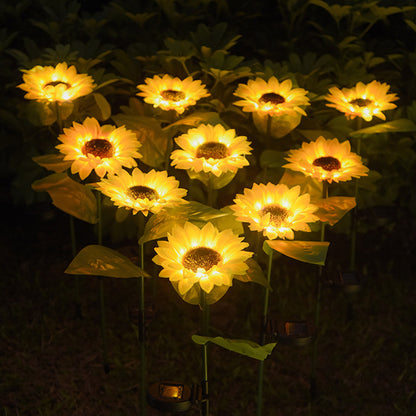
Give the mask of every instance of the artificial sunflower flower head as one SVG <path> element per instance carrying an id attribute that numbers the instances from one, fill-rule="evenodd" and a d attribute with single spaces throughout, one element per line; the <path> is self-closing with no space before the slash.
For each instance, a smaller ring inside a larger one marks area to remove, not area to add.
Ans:
<path id="1" fill-rule="evenodd" d="M 123 126 L 117 128 L 111 125 L 105 125 L 101 126 L 95 118 L 87 117 L 82 124 L 74 122 L 72 127 L 68 128 L 64 128 L 64 133 L 57 137 L 63 143 L 56 146 L 59 151 L 65 155 L 63 160 L 72 160 L 71 171 L 73 174 L 78 173 L 82 181 L 88 177 L 93 170 L 102 179 L 106 173 L 114 174 L 121 170 L 123 166 L 129 168 L 135 167 L 137 163 L 134 158 L 140 158 L 141 154 L 137 151 L 141 145 L 134 132 L 128 130 Z"/>
<path id="2" fill-rule="evenodd" d="M 235 204 L 231 206 L 238 220 L 243 222 L 247 222 L 251 230 L 261 232 L 270 240 L 278 238 L 285 239 L 294 239 L 294 231 L 311 231 L 308 224 L 317 221 L 318 217 L 313 213 L 319 208 L 310 203 L 310 195 L 306 193 L 301 195 L 299 185 L 290 188 L 283 184 L 269 184 L 254 184 L 251 189 L 245 188 L 243 194 L 237 194 L 234 200 Z"/>
<path id="3" fill-rule="evenodd" d="M 346 181 L 363 176 L 367 176 L 369 169 L 363 164 L 360 156 L 352 152 L 349 140 L 340 143 L 336 138 L 327 140 L 321 135 L 315 142 L 303 143 L 300 149 L 291 150 L 286 160 L 291 162 L 283 166 L 294 171 L 299 171 L 306 175 L 321 181 L 326 181 L 329 183 L 342 181 Z"/>
<path id="4" fill-rule="evenodd" d="M 280 138 L 287 134 L 299 125 L 302 116 L 306 115 L 303 107 L 310 105 L 307 95 L 308 91 L 301 88 L 294 88 L 291 80 L 287 79 L 280 83 L 274 75 L 267 81 L 261 78 L 257 78 L 254 80 L 249 80 L 247 84 L 239 84 L 234 94 L 243 99 L 233 103 L 238 106 L 241 106 L 243 111 L 252 113 L 254 123 L 259 131 L 263 133 L 267 133 L 276 138 Z"/>
<path id="5" fill-rule="evenodd" d="M 188 107 L 195 105 L 197 101 L 210 95 L 205 87 L 200 80 L 195 80 L 191 77 L 188 77 L 183 80 L 177 77 L 172 77 L 166 74 L 161 77 L 157 75 L 152 78 L 146 78 L 145 83 L 137 86 L 138 89 L 142 91 L 136 94 L 143 97 L 145 102 L 166 111 L 171 110 L 175 110 L 178 114 L 182 114 Z"/>
<path id="6" fill-rule="evenodd" d="M 56 65 L 56 67 L 50 66 L 36 66 L 29 70 L 23 70 L 24 74 L 23 79 L 24 82 L 17 87 L 27 92 L 24 98 L 33 100 L 53 102 L 59 102 L 72 101 L 79 97 L 87 95 L 91 93 L 95 86 L 92 77 L 86 74 L 78 74 L 74 65 L 68 67 L 67 63 L 63 62 Z"/>
<path id="7" fill-rule="evenodd" d="M 158 245 L 155 249 L 157 255 L 153 258 L 154 262 L 162 267 L 159 276 L 169 279 L 179 294 L 187 301 L 194 304 L 198 303 L 198 288 L 209 294 L 219 288 L 223 289 L 222 295 L 232 284 L 233 276 L 245 274 L 248 269 L 246 262 L 253 254 L 244 250 L 249 244 L 242 242 L 243 238 L 236 235 L 229 229 L 220 231 L 211 223 L 207 223 L 201 228 L 187 221 L 183 226 L 175 226 L 167 237 L 167 241 L 158 241 Z M 194 298 L 186 297 L 187 293 L 195 292 Z"/>
<path id="8" fill-rule="evenodd" d="M 167 207 L 172 207 L 186 202 L 183 198 L 187 193 L 186 189 L 179 188 L 179 182 L 172 176 L 168 176 L 167 171 L 159 171 L 152 170 L 146 174 L 139 169 L 135 168 L 130 175 L 126 170 L 122 169 L 118 174 L 110 175 L 107 179 L 103 179 L 97 183 L 97 188 L 111 199 L 116 206 L 132 210 L 134 215 L 141 211 L 146 217 L 149 211 L 155 214 Z"/>
<path id="9" fill-rule="evenodd" d="M 179 169 L 191 170 L 197 172 L 211 173 L 217 177 L 228 172 L 236 173 L 238 169 L 249 164 L 245 156 L 251 153 L 250 143 L 245 136 L 237 136 L 234 129 L 226 129 L 220 124 L 214 125 L 202 124 L 195 128 L 190 129 L 187 133 L 182 135 L 175 139 L 181 149 L 174 150 L 171 155 L 172 165 Z"/>
<path id="10" fill-rule="evenodd" d="M 366 84 L 359 82 L 352 88 L 344 88 L 341 90 L 336 87 L 329 88 L 329 93 L 325 98 L 331 103 L 325 105 L 332 107 L 345 114 L 348 118 L 353 119 L 356 117 L 360 117 L 366 121 L 371 121 L 374 116 L 386 121 L 383 111 L 398 107 L 392 102 L 398 100 L 397 94 L 391 93 L 387 93 L 390 87 L 388 84 L 379 82 L 375 80 L 370 83 Z"/>

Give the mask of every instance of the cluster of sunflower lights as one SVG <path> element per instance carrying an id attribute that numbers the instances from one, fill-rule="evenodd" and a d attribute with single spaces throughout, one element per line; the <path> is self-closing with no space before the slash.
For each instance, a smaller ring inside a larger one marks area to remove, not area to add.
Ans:
<path id="1" fill-rule="evenodd" d="M 256 183 L 235 196 L 234 205 L 217 209 L 216 191 L 231 182 L 239 170 L 250 163 L 246 158 L 253 150 L 249 141 L 221 123 L 196 123 L 183 134 L 166 142 L 163 170 L 143 171 L 136 166 L 144 143 L 138 140 L 138 133 L 123 126 L 101 125 L 94 116 L 76 121 L 71 114 L 74 102 L 97 92 L 93 79 L 86 74 L 78 74 L 76 68 L 60 62 L 57 66 L 37 67 L 23 71 L 24 84 L 17 86 L 27 92 L 25 98 L 41 102 L 58 126 L 56 154 L 39 156 L 34 160 L 54 173 L 34 183 L 33 189 L 48 192 L 56 206 L 73 217 L 97 225 L 98 244 L 85 247 L 75 256 L 65 272 L 74 275 L 100 276 L 100 298 L 104 370 L 109 371 L 106 341 L 106 324 L 102 277 L 137 278 L 139 282 L 139 331 L 141 382 L 140 404 L 141 414 L 145 415 L 146 367 L 144 312 L 146 266 L 144 244 L 149 241 L 157 240 L 153 262 L 161 268 L 160 277 L 169 279 L 174 289 L 184 301 L 201 307 L 201 334 L 191 337 L 202 349 L 203 380 L 201 384 L 192 388 L 180 382 L 163 381 L 151 384 L 147 392 L 147 400 L 151 405 L 167 411 L 187 411 L 193 402 L 198 402 L 204 416 L 209 415 L 207 343 L 211 342 L 230 350 L 259 360 L 257 399 L 257 416 L 262 415 L 264 362 L 278 342 L 292 342 L 299 345 L 310 339 L 311 331 L 304 321 L 286 321 L 276 329 L 269 310 L 273 257 L 274 251 L 300 261 L 318 265 L 314 330 L 318 330 L 322 273 L 329 243 L 325 241 L 325 224 L 333 225 L 356 206 L 357 186 L 353 197 L 330 197 L 328 190 L 332 182 L 356 180 L 369 172 L 360 158 L 360 143 L 358 139 L 356 153 L 352 152 L 350 142 L 322 136 L 288 152 L 285 172 L 280 183 Z M 310 104 L 306 89 L 294 88 L 290 80 L 279 81 L 273 76 L 267 80 L 256 78 L 238 86 L 233 94 L 241 99 L 234 104 L 249 112 L 258 131 L 269 139 L 282 137 L 297 127 Z M 265 287 L 260 342 L 209 336 L 209 306 L 221 299 L 232 285 L 234 279 L 258 283 Z M 146 79 L 144 84 L 138 86 L 138 97 L 144 97 L 144 102 L 171 115 L 171 126 L 182 116 L 191 113 L 199 100 L 210 95 L 201 82 L 190 77 L 183 79 L 164 75 Z M 383 111 L 394 108 L 395 94 L 388 94 L 389 85 L 374 81 L 366 85 L 360 82 L 350 89 L 331 88 L 326 98 L 329 104 L 350 119 L 358 118 L 357 131 L 362 131 L 362 120 L 371 121 L 374 116 L 385 120 Z M 109 198 L 121 213 L 130 211 L 141 216 L 144 224 L 139 228 L 140 266 L 116 251 L 102 245 L 101 194 Z M 207 205 L 185 200 L 188 191 L 179 187 L 179 181 L 168 173 L 169 163 L 176 169 L 186 170 L 190 179 L 197 179 L 205 185 Z M 311 232 L 311 224 L 319 222 L 321 231 L 320 241 L 295 241 L 295 231 Z M 245 250 L 250 245 L 244 241 L 242 223 L 248 223 L 248 227 L 258 235 L 258 244 L 253 253 Z M 356 221 L 352 221 L 350 271 L 355 272 Z M 316 387 L 317 335 L 314 342 L 311 381 L 311 391 Z M 265 276 L 255 258 L 259 258 L 261 248 L 268 257 Z M 317 185 L 321 194 L 303 192 L 310 183 Z M 75 251 L 74 227 L 71 221 L 71 240 Z"/>

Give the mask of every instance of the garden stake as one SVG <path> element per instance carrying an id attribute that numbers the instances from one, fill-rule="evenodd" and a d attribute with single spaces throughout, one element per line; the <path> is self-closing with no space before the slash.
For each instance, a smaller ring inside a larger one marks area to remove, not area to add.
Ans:
<path id="1" fill-rule="evenodd" d="M 271 278 L 271 274 L 273 257 L 273 252 L 271 248 L 270 250 L 268 262 L 267 279 L 268 285 L 265 289 L 265 293 L 262 322 L 261 329 L 260 341 L 260 345 L 264 345 L 266 338 L 266 328 L 268 316 L 269 302 L 269 298 L 270 292 L 269 287 Z M 264 360 L 261 360 L 259 364 L 258 380 L 257 403 L 257 416 L 262 416 L 263 400 L 263 391 L 264 369 Z"/>
<path id="2" fill-rule="evenodd" d="M 202 353 L 203 373 L 202 390 L 201 413 L 202 416 L 209 416 L 209 399 L 208 376 L 208 358 L 207 343 L 202 344 Z M 206 302 L 206 296 L 205 292 L 202 288 L 200 291 L 201 295 L 201 305 L 202 336 L 209 336 L 209 308 Z"/>
<path id="3" fill-rule="evenodd" d="M 312 360 L 312 364 L 310 386 L 310 392 L 311 400 L 315 400 L 317 396 L 317 390 L 316 369 L 317 365 L 318 345 L 318 340 L 320 313 L 320 304 L 322 284 L 323 266 L 319 266 L 318 275 L 316 285 L 316 294 L 315 317 L 315 332 L 316 330 L 315 338 L 313 344 Z M 328 199 L 328 184 L 326 180 L 322 181 L 323 189 L 323 199 Z M 325 222 L 321 222 L 321 231 L 320 240 L 322 243 L 325 239 Z"/>
<path id="4" fill-rule="evenodd" d="M 100 308 L 101 328 L 103 347 L 103 368 L 105 373 L 108 374 L 110 370 L 108 359 L 107 336 L 107 329 L 105 308 L 104 287 L 104 278 L 100 276 L 99 281 L 99 298 Z M 102 200 L 101 193 L 97 191 L 97 203 L 98 225 L 98 244 L 102 246 Z"/>
<path id="5" fill-rule="evenodd" d="M 356 239 L 357 235 L 358 215 L 358 205 L 357 201 L 358 195 L 358 178 L 355 178 L 354 187 L 354 194 L 356 205 L 352 211 L 351 216 L 351 230 L 350 253 L 350 271 L 354 273 L 356 266 Z M 356 153 L 360 156 L 361 146 L 361 139 L 359 136 L 357 139 L 357 144 Z M 357 116 L 357 130 L 360 130 L 362 126 L 362 118 Z"/>
<path id="6" fill-rule="evenodd" d="M 75 258 L 77 251 L 76 244 L 75 225 L 75 221 L 72 215 L 68 214 L 70 222 L 70 233 L 72 254 L 72 258 Z M 75 302 L 76 312 L 77 316 L 81 317 L 82 315 L 81 309 L 80 294 L 80 290 L 79 277 L 75 275 L 75 295 L 76 299 Z M 58 131 L 58 135 L 63 133 L 63 123 L 60 111 L 60 104 L 58 101 L 54 101 L 57 119 Z"/>
<path id="7" fill-rule="evenodd" d="M 145 322 L 144 299 L 144 278 L 142 275 L 139 279 L 139 320 L 138 324 L 139 328 L 140 361 L 140 380 L 141 384 L 140 405 L 140 415 L 143 416 L 145 415 L 146 391 L 146 365 L 145 342 Z M 140 244 L 140 261 L 142 270 L 144 270 L 144 244 Z"/>

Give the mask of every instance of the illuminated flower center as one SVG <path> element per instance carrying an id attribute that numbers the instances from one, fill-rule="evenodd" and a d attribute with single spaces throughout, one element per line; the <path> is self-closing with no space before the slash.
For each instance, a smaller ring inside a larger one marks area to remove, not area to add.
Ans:
<path id="1" fill-rule="evenodd" d="M 63 81 L 52 81 L 47 83 L 43 86 L 46 87 L 51 86 L 56 87 L 56 86 L 61 84 L 66 86 L 66 89 L 70 88 L 72 86 L 68 83 Z"/>
<path id="2" fill-rule="evenodd" d="M 158 193 L 153 189 L 145 186 L 139 185 L 138 185 L 130 187 L 127 191 L 127 195 L 131 198 L 135 200 L 139 199 L 143 199 L 147 198 L 149 201 L 153 200 L 157 200 L 159 197 Z"/>
<path id="3" fill-rule="evenodd" d="M 162 97 L 164 99 L 168 101 L 177 102 L 182 100 L 185 99 L 186 95 L 184 92 L 176 90 L 165 90 L 160 93 L 160 94 Z"/>
<path id="4" fill-rule="evenodd" d="M 270 204 L 272 205 L 268 205 L 261 209 L 260 214 L 263 215 L 270 214 L 270 221 L 274 226 L 279 227 L 281 224 L 286 218 L 288 214 L 288 209 L 284 208 L 277 204 Z"/>
<path id="5" fill-rule="evenodd" d="M 196 158 L 201 158 L 210 159 L 208 158 L 217 159 L 222 159 L 228 157 L 228 150 L 227 146 L 222 143 L 216 142 L 207 142 L 202 144 L 197 148 L 196 153 Z"/>
<path id="6" fill-rule="evenodd" d="M 356 98 L 356 99 L 350 101 L 350 104 L 357 105 L 360 107 L 365 107 L 372 103 L 372 100 L 360 98 Z"/>
<path id="7" fill-rule="evenodd" d="M 341 164 L 339 160 L 333 157 L 329 156 L 323 156 L 325 157 L 321 157 L 314 160 L 313 163 L 314 166 L 318 166 L 327 171 L 329 171 L 336 170 L 341 168 Z"/>
<path id="8" fill-rule="evenodd" d="M 203 268 L 206 272 L 221 261 L 222 259 L 221 255 L 216 251 L 210 248 L 206 247 L 197 247 L 189 250 L 184 256 L 182 260 L 182 265 L 186 268 L 194 272 L 197 272 L 199 268 Z"/>
<path id="9" fill-rule="evenodd" d="M 275 105 L 281 104 L 281 103 L 285 102 L 285 98 L 278 94 L 272 92 L 270 93 L 266 93 L 261 96 L 259 100 L 259 102 L 263 104 L 267 103 L 271 103 Z"/>
<path id="10" fill-rule="evenodd" d="M 90 154 L 96 157 L 100 157 L 101 159 L 106 158 L 111 158 L 113 155 L 113 147 L 111 143 L 106 139 L 97 138 L 87 141 L 82 148 L 82 154 L 86 155 Z"/>

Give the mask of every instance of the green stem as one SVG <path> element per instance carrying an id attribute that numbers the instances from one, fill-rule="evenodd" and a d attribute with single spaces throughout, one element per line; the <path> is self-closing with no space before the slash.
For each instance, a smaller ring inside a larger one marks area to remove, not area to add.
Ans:
<path id="1" fill-rule="evenodd" d="M 356 241 L 357 237 L 358 217 L 358 178 L 356 178 L 354 184 L 354 197 L 356 202 L 356 206 L 354 208 L 351 213 L 351 219 L 350 242 L 350 263 L 349 267 L 350 271 L 355 271 L 356 267 Z M 359 136 L 357 139 L 356 153 L 360 156 L 361 148 L 361 139 Z M 356 130 L 361 129 L 362 125 L 362 121 L 361 117 L 357 117 L 357 123 Z"/>
<path id="2" fill-rule="evenodd" d="M 71 246 L 72 250 L 72 257 L 75 258 L 77 251 L 76 243 L 75 224 L 74 217 L 71 215 L 69 215 L 70 229 Z M 82 315 L 81 311 L 80 290 L 80 281 L 78 276 L 74 276 L 75 282 L 75 294 L 76 312 L 78 316 Z"/>
<path id="3" fill-rule="evenodd" d="M 316 333 L 313 345 L 312 360 L 311 378 L 310 385 L 310 391 L 311 399 L 314 400 L 317 394 L 316 381 L 316 373 L 318 350 L 318 340 L 320 316 L 320 310 L 321 294 L 322 286 L 323 266 L 319 266 L 319 269 L 316 284 L 316 293 L 315 316 L 315 329 Z M 325 181 L 323 181 L 323 199 L 328 199 L 328 183 Z M 321 221 L 321 227 L 320 240 L 322 243 L 325 239 L 325 223 Z"/>
<path id="4" fill-rule="evenodd" d="M 267 277 L 268 287 L 265 288 L 265 293 L 263 309 L 262 325 L 261 329 L 260 342 L 261 345 L 264 345 L 266 338 L 266 328 L 268 316 L 270 291 L 269 289 L 271 277 L 272 268 L 273 260 L 273 252 L 270 247 L 270 251 L 268 261 Z M 264 359 L 259 364 L 258 380 L 257 399 L 257 416 L 261 416 L 263 409 L 263 393 L 264 371 Z"/>
<path id="5" fill-rule="evenodd" d="M 61 134 L 63 131 L 63 123 L 60 110 L 60 103 L 57 101 L 55 101 L 55 109 L 57 118 L 58 130 L 58 134 Z"/>
<path id="6" fill-rule="evenodd" d="M 110 371 L 108 360 L 107 334 L 107 325 L 105 304 L 104 289 L 104 281 L 103 277 L 99 277 L 99 294 L 100 314 L 101 328 L 103 348 L 103 367 L 106 374 Z M 97 232 L 98 236 L 98 245 L 102 245 L 102 198 L 101 193 L 97 190 L 97 202 L 98 228 Z"/>
<path id="7" fill-rule="evenodd" d="M 207 188 L 207 200 L 208 206 L 209 206 L 214 208 L 216 203 L 215 191 L 213 181 L 214 180 L 213 175 L 212 173 L 208 173 L 209 177 Z"/>
<path id="8" fill-rule="evenodd" d="M 203 416 L 209 416 L 209 399 L 208 376 L 208 358 L 207 343 L 202 345 L 202 356 L 203 372 L 202 391 L 201 412 Z M 201 318 L 202 323 L 201 327 L 202 335 L 207 337 L 209 333 L 209 309 L 208 305 L 206 301 L 206 296 L 205 291 L 201 288 Z"/>
<path id="9" fill-rule="evenodd" d="M 145 308 L 144 297 L 145 299 L 144 290 L 145 292 L 144 283 L 144 277 L 139 277 L 139 320 L 138 324 L 139 328 L 139 335 L 140 357 L 140 383 L 141 387 L 140 400 L 140 415 L 144 416 L 146 411 L 146 365 L 145 342 Z M 144 270 L 144 244 L 140 244 L 140 261 L 141 269 Z"/>

